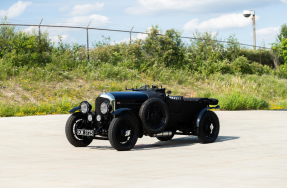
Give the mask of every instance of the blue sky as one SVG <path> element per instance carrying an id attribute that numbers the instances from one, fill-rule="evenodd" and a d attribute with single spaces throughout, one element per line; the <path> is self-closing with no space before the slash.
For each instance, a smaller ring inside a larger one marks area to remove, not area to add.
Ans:
<path id="1" fill-rule="evenodd" d="M 42 24 L 61 25 L 86 26 L 91 21 L 90 27 L 129 30 L 134 26 L 134 31 L 145 31 L 153 25 L 158 25 L 163 32 L 168 29 L 174 28 L 183 32 L 182 36 L 191 36 L 196 29 L 201 32 L 205 31 L 209 31 L 213 33 L 219 33 L 219 38 L 225 39 L 234 33 L 241 43 L 253 44 L 252 25 L 251 18 L 245 18 L 242 14 L 243 10 L 255 10 L 256 20 L 256 42 L 259 47 L 264 40 L 266 47 L 270 43 L 275 41 L 275 37 L 278 32 L 281 25 L 287 22 L 287 0 L 200 0 L 132 0 L 120 1 L 114 0 L 98 1 L 84 0 L 80 1 L 70 0 L 54 0 L 46 1 L 40 0 L 34 1 L 0 0 L 0 18 L 2 18 L 7 14 L 11 23 L 34 24 L 39 24 L 43 17 Z M 58 35 L 62 36 L 64 42 L 73 42 L 81 44 L 86 44 L 86 30 L 50 28 L 48 31 L 53 42 L 58 42 Z M 112 41 L 119 42 L 129 40 L 129 33 L 123 33 L 104 31 L 89 31 L 90 45 L 93 41 L 100 40 L 102 35 L 111 37 Z M 146 35 L 138 34 L 133 34 L 133 39 L 138 38 L 144 38 Z M 24 30 L 28 31 L 32 29 L 27 27 Z"/>

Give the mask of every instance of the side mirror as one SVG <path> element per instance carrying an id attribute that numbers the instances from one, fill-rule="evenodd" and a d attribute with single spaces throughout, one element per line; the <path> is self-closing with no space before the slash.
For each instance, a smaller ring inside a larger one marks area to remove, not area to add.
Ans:
<path id="1" fill-rule="evenodd" d="M 167 91 L 167 94 L 171 94 L 172 92 L 171 91 Z"/>

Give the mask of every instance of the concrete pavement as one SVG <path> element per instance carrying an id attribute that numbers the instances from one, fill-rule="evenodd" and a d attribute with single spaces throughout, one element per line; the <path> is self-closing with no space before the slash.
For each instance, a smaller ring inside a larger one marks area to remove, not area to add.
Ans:
<path id="1" fill-rule="evenodd" d="M 133 151 L 119 152 L 111 147 L 108 140 L 94 140 L 90 146 L 85 148 L 77 148 L 70 145 L 65 136 L 64 126 L 69 115 L 58 115 L 0 118 L 0 187 L 107 187 L 242 187 L 287 187 L 287 111 L 217 111 L 221 125 L 220 134 L 216 142 L 209 144 L 200 144 L 198 138 L 193 136 L 176 136 L 170 142 L 159 142 L 156 138 L 144 137 L 138 141 Z"/>

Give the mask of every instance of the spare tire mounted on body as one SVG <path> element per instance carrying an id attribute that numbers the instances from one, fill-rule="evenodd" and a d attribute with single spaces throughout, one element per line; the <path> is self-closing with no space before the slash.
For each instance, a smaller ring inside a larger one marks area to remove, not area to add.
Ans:
<path id="1" fill-rule="evenodd" d="M 158 98 L 151 98 L 147 100 L 141 105 L 141 107 L 139 113 L 139 115 L 142 121 L 143 128 L 150 134 L 154 134 L 159 133 L 165 130 L 168 124 L 169 116 L 169 112 L 168 107 L 164 101 Z"/>

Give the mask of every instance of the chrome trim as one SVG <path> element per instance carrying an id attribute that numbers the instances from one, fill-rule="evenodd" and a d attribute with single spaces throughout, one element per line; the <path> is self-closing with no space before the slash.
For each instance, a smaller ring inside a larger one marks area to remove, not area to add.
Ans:
<path id="1" fill-rule="evenodd" d="M 172 136 L 172 131 L 165 131 L 160 133 L 154 134 L 153 133 L 152 137 L 167 137 Z"/>
<path id="2" fill-rule="evenodd" d="M 112 94 L 108 93 L 103 93 L 99 95 L 99 97 L 104 98 L 106 98 L 110 100 L 110 103 L 112 107 L 112 111 L 115 111 L 115 98 Z"/>
<path id="3" fill-rule="evenodd" d="M 219 105 L 215 107 L 209 107 L 205 108 L 202 110 L 201 111 L 198 116 L 197 119 L 196 126 L 199 128 L 200 121 L 203 115 L 207 110 L 214 109 L 218 109 L 221 107 Z"/>
<path id="4" fill-rule="evenodd" d="M 210 133 L 211 135 L 214 128 L 213 124 L 211 123 L 210 127 L 211 131 Z"/>
<path id="5" fill-rule="evenodd" d="M 131 130 L 127 130 L 125 133 L 125 137 L 126 137 L 130 136 L 131 132 Z"/>

